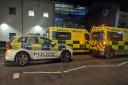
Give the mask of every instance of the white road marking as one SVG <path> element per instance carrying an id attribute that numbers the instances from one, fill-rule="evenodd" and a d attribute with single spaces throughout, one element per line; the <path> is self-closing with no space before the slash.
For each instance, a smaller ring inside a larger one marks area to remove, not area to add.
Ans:
<path id="1" fill-rule="evenodd" d="M 118 66 L 121 66 L 128 63 L 128 62 L 125 62 L 118 64 Z"/>
<path id="2" fill-rule="evenodd" d="M 22 73 L 29 74 L 59 74 L 63 72 L 59 71 L 56 71 L 58 72 L 24 72 Z"/>
<path id="3" fill-rule="evenodd" d="M 80 69 L 88 67 L 86 66 L 80 66 L 82 67 L 78 67 L 71 69 L 70 69 L 62 72 L 67 73 L 71 71 L 77 70 Z"/>
<path id="4" fill-rule="evenodd" d="M 88 67 L 118 67 L 123 65 L 127 63 L 128 63 L 128 62 L 124 62 L 116 65 L 87 65 L 74 68 L 67 70 L 63 71 L 49 72 L 40 72 L 42 71 L 38 72 L 24 72 L 22 73 L 29 74 L 57 74 L 66 73 L 77 70 Z"/>
<path id="5" fill-rule="evenodd" d="M 19 79 L 20 77 L 20 73 L 14 73 L 13 75 L 13 79 Z"/>
<path id="6" fill-rule="evenodd" d="M 117 67 L 119 65 L 89 65 L 86 67 Z"/>

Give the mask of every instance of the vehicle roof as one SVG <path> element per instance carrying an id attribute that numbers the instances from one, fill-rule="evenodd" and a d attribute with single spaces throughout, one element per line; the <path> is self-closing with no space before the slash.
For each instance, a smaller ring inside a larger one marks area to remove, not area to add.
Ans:
<path id="1" fill-rule="evenodd" d="M 124 28 L 120 28 L 107 26 L 102 25 L 100 26 L 95 27 L 97 26 L 93 26 L 92 31 L 95 30 L 100 30 L 113 31 L 128 31 L 128 29 Z"/>
<path id="2" fill-rule="evenodd" d="M 28 37 L 35 36 L 47 38 L 49 39 L 49 38 L 44 36 L 38 35 L 24 35 L 20 36 L 13 36 L 16 37 Z"/>
<path id="3" fill-rule="evenodd" d="M 60 30 L 59 31 L 71 32 L 74 31 L 79 31 L 88 32 L 87 29 L 77 28 L 72 28 L 60 27 L 49 27 L 50 31 L 52 29 L 53 30 L 54 28 L 54 31 L 58 31 L 58 29 L 62 29 Z"/>

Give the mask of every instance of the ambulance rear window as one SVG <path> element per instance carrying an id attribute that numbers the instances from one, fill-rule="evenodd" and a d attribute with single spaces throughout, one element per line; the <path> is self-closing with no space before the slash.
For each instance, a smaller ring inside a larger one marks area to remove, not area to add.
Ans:
<path id="1" fill-rule="evenodd" d="M 93 32 L 91 35 L 91 39 L 93 40 L 102 41 L 103 39 L 103 32 Z"/>
<path id="2" fill-rule="evenodd" d="M 110 41 L 123 41 L 123 37 L 122 32 L 107 32 L 109 42 Z"/>
<path id="3" fill-rule="evenodd" d="M 86 40 L 90 40 L 90 35 L 86 33 L 85 32 L 85 36 Z"/>

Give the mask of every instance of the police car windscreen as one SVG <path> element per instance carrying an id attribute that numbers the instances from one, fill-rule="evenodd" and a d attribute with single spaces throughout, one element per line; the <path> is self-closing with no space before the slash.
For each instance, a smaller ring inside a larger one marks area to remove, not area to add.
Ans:
<path id="1" fill-rule="evenodd" d="M 122 32 L 107 32 L 109 42 L 110 41 L 123 41 L 123 37 Z"/>
<path id="2" fill-rule="evenodd" d="M 53 32 L 53 39 L 56 40 L 71 40 L 71 33 L 69 32 Z"/>
<path id="3" fill-rule="evenodd" d="M 93 32 L 91 35 L 91 39 L 93 40 L 102 41 L 103 39 L 103 32 Z"/>

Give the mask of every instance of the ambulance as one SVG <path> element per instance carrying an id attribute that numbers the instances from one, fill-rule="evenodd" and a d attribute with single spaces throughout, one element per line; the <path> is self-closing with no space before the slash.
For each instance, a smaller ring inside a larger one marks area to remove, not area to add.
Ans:
<path id="1" fill-rule="evenodd" d="M 6 48 L 6 53 L 5 60 L 6 62 L 9 61 L 15 62 L 17 65 L 22 66 L 28 65 L 30 61 L 34 60 L 51 59 L 58 59 L 63 62 L 66 62 L 71 61 L 72 53 L 72 47 L 62 44 L 56 44 L 51 40 L 45 37 L 37 35 L 28 35 L 26 36 L 16 36 L 14 37 L 7 43 Z"/>
<path id="2" fill-rule="evenodd" d="M 85 29 L 71 28 L 57 27 L 49 27 L 48 34 L 49 38 L 55 42 L 55 43 L 60 44 L 65 44 L 71 46 L 73 49 L 73 53 L 82 53 L 89 52 L 89 41 L 90 37 L 89 32 Z"/>
<path id="3" fill-rule="evenodd" d="M 89 51 L 91 56 L 105 56 L 107 58 L 111 58 L 115 56 L 116 55 L 128 55 L 128 29 L 122 28 L 111 27 L 102 25 L 102 26 L 95 27 L 95 25 L 92 29 L 91 32 L 91 36 L 89 46 Z"/>

